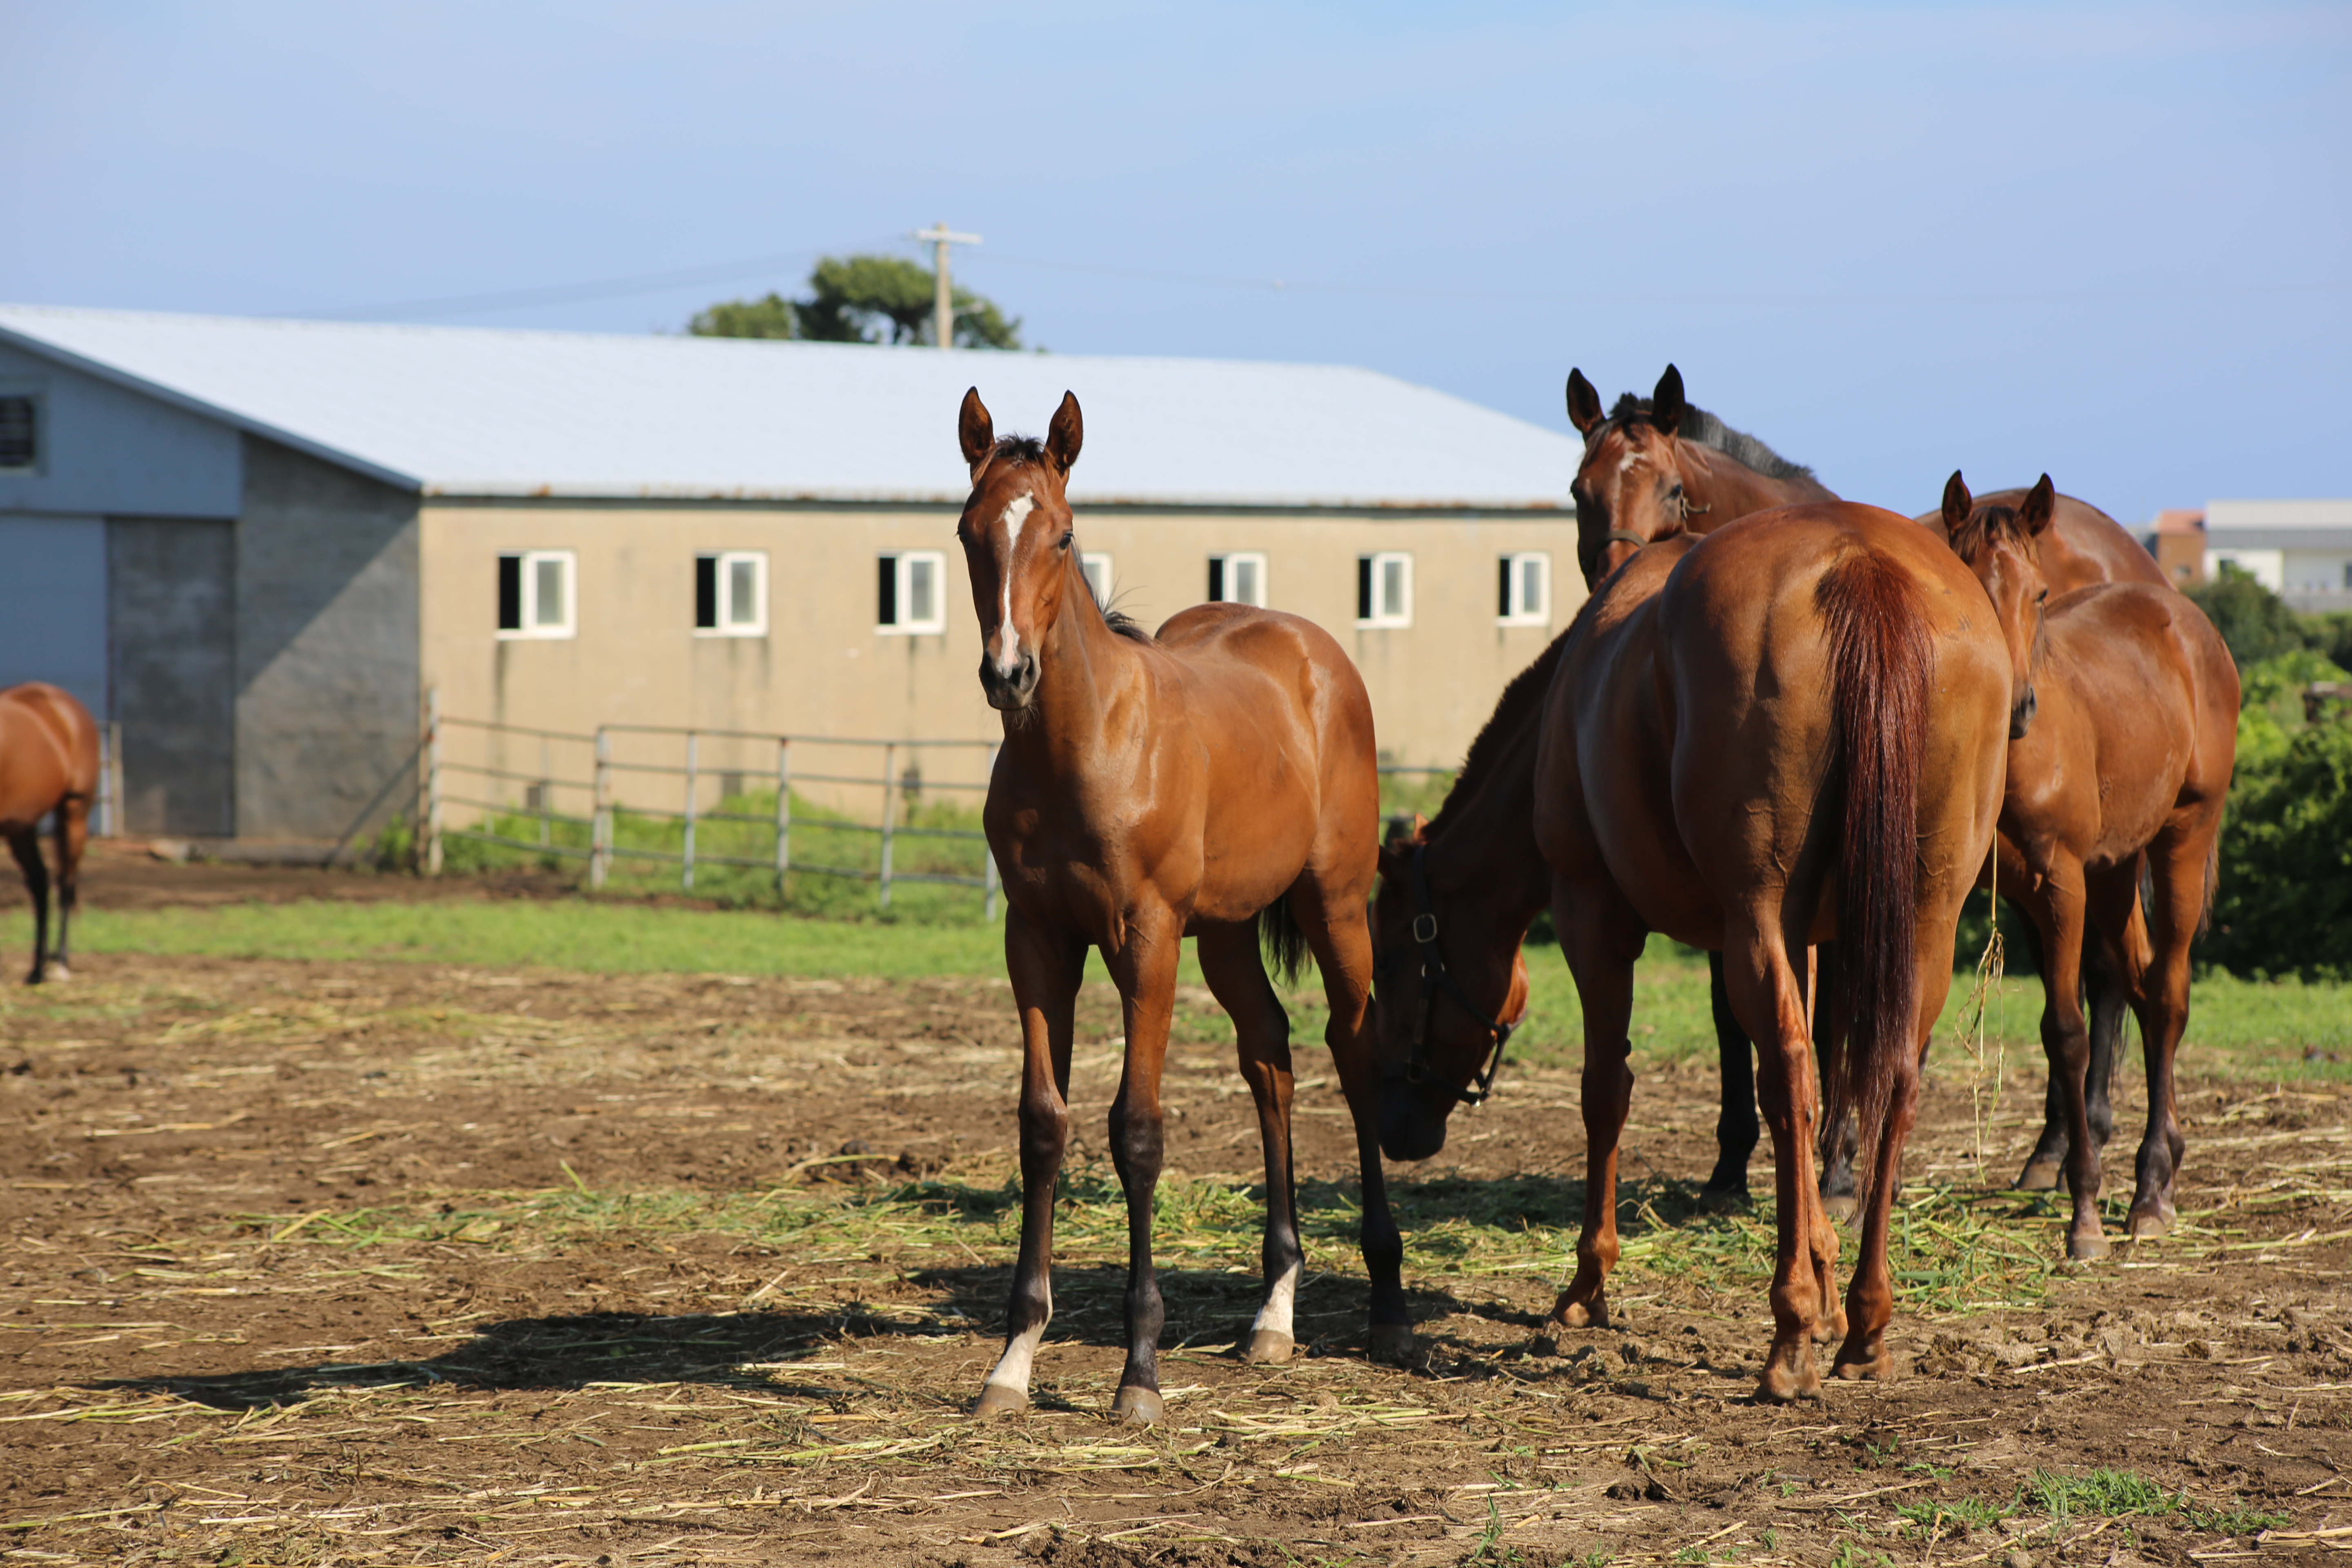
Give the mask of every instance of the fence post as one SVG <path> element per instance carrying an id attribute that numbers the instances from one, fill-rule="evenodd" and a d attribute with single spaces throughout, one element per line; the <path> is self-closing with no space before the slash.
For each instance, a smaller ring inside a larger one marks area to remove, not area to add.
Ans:
<path id="1" fill-rule="evenodd" d="M 540 808 L 540 843 L 544 847 L 551 843 L 551 816 L 552 771 L 551 741 L 543 734 L 541 739 L 541 766 L 538 788 Z"/>
<path id="2" fill-rule="evenodd" d="M 895 787 L 895 743 L 886 743 L 882 782 L 881 851 L 879 882 L 879 905 L 887 910 L 891 903 L 894 845 L 893 798 Z"/>
<path id="3" fill-rule="evenodd" d="M 790 741 L 788 737 L 779 737 L 778 743 L 775 866 L 777 892 L 781 902 L 786 892 L 786 880 L 790 868 L 791 790 Z"/>
<path id="4" fill-rule="evenodd" d="M 983 831 L 982 844 L 984 896 L 983 900 L 983 923 L 993 923 L 997 918 L 1001 883 L 999 869 L 993 857 L 992 847 L 988 844 Z M 992 745 L 988 752 L 990 779 L 992 784 L 993 773 L 1001 746 Z"/>
<path id="5" fill-rule="evenodd" d="M 426 694 L 425 839 L 425 875 L 438 876 L 443 868 L 442 742 L 438 686 L 429 688 Z"/>
<path id="6" fill-rule="evenodd" d="M 600 724 L 595 733 L 590 882 L 592 891 L 604 889 L 610 873 L 614 836 L 610 773 L 610 742 L 607 728 Z"/>
<path id="7" fill-rule="evenodd" d="M 95 815 L 97 819 L 95 828 L 96 836 L 110 837 L 117 834 L 114 771 L 119 751 L 119 724 L 110 721 L 100 726 L 100 762 Z"/>
<path id="8" fill-rule="evenodd" d="M 697 796 L 698 761 L 698 735 L 689 731 L 686 738 L 686 806 L 684 820 L 682 888 L 690 891 L 694 883 Z"/>

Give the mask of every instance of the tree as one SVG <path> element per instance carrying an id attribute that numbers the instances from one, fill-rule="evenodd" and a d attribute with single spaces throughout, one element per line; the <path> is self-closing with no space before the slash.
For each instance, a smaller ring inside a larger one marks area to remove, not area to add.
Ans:
<path id="1" fill-rule="evenodd" d="M 2242 670 L 2249 666 L 2311 646 L 2299 616 L 2278 596 L 2248 574 L 2225 563 L 2215 580 L 2186 588 L 2186 595 L 2204 612 L 2221 636 Z"/>
<path id="2" fill-rule="evenodd" d="M 688 327 L 692 335 L 800 339 L 827 342 L 908 344 L 930 341 L 937 278 L 931 270 L 904 258 L 869 255 L 821 258 L 809 276 L 810 298 L 788 301 L 772 292 L 761 300 L 720 302 L 698 314 Z M 993 302 L 970 290 L 952 289 L 953 343 L 963 348 L 1019 350 L 1019 318 L 1007 319 Z"/>

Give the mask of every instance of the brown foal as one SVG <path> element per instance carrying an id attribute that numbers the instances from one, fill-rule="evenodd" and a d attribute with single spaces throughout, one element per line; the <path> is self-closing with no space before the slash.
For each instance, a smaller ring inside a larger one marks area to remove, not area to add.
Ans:
<path id="1" fill-rule="evenodd" d="M 2074 1197 L 2068 1256 L 2094 1259 L 2109 1250 L 2099 1221 L 2100 1142 L 2090 1125 L 2085 1083 L 2091 1053 L 2077 963 L 2088 929 L 2141 1022 L 2149 1107 L 2128 1223 L 2134 1239 L 2166 1234 L 2176 1216 L 2172 1191 L 2184 1146 L 2173 1099 L 2173 1059 L 2189 1015 L 2190 942 L 2211 907 L 2219 831 L 2233 766 L 2240 682 L 2228 650 L 2203 614 L 2162 584 L 2100 583 L 2054 596 L 2038 559 L 2052 532 L 2054 496 L 2047 475 L 2014 506 L 1974 501 L 1957 471 L 1946 489 L 1941 517 L 1952 545 L 1992 598 L 2016 674 L 2000 824 L 1999 888 L 2024 907 L 2042 938 L 2045 997 L 2042 1038 L 2068 1121 L 2067 1178 Z M 2144 855 L 2154 888 L 2148 918 L 2142 916 L 2138 870 Z"/>
<path id="2" fill-rule="evenodd" d="M 1962 900 L 1990 845 L 1998 805 L 2011 671 L 1980 591 L 1940 542 L 1894 514 L 1842 502 L 1767 511 L 1712 534 L 1642 550 L 1588 601 L 1561 643 L 1539 730 L 1532 796 L 1537 841 L 1551 875 L 1551 906 L 1584 1011 L 1588 1186 L 1576 1275 L 1554 1311 L 1570 1327 L 1607 1323 L 1606 1277 L 1617 1258 L 1615 1165 L 1633 1082 L 1626 1064 L 1634 963 L 1651 931 L 1725 952 L 1730 1005 L 1742 1029 L 1763 1044 L 1762 1100 L 1775 1146 L 1780 1251 L 1770 1298 L 1776 1327 L 1759 1395 L 1779 1401 L 1818 1391 L 1812 1341 L 1844 1331 L 1840 1375 L 1888 1376 L 1888 1212 L 1916 1101 L 1918 1050 L 1951 983 L 1948 955 Z M 1833 938 L 1844 944 L 1838 1004 L 1852 1022 L 1847 1071 L 1829 1082 L 1832 1107 L 1853 1102 L 1874 1147 L 1862 1250 L 1843 1314 L 1831 1279 L 1838 1246 L 1812 1177 L 1811 1143 L 1816 1121 L 1803 949 Z M 1390 1078 L 1381 1124 L 1398 1153 L 1433 1152 L 1458 1090 L 1487 1058 L 1490 1036 L 1465 1008 L 1439 1010 L 1412 1058 L 1385 986 L 1377 1024 Z M 1500 974 L 1508 955 L 1468 952 L 1464 931 L 1452 951 L 1475 975 Z M 1486 945 L 1517 940 L 1498 928 Z"/>
<path id="3" fill-rule="evenodd" d="M 80 702 L 58 687 L 35 681 L 0 690 L 0 829 L 22 871 L 35 910 L 35 950 L 27 984 L 69 976 L 69 923 L 78 901 L 79 868 L 87 839 L 89 810 L 96 797 L 100 759 L 97 725 Z M 59 929 L 53 960 L 47 946 L 50 875 L 43 860 L 38 837 L 41 821 L 54 814 Z"/>
<path id="4" fill-rule="evenodd" d="M 1004 1348 L 977 1402 L 983 1415 L 1024 1408 L 1034 1352 L 1049 1320 L 1053 1206 L 1066 1136 L 1073 1006 L 1088 946 L 1099 950 L 1123 1000 L 1124 1074 L 1109 1113 L 1109 1144 L 1129 1206 L 1130 1269 L 1126 1299 L 1127 1356 L 1111 1412 L 1137 1423 L 1160 1415 L 1155 1350 L 1164 1313 L 1150 1252 L 1153 1192 L 1162 1162 L 1161 1082 L 1181 939 L 1194 936 L 1205 982 L 1236 1023 L 1241 1072 L 1255 1097 L 1266 1169 L 1265 1298 L 1245 1352 L 1252 1361 L 1285 1360 L 1293 1347 L 1293 1303 L 1304 1260 L 1296 1224 L 1289 1123 L 1294 1086 L 1287 1021 L 1260 955 L 1261 928 L 1290 963 L 1311 949 L 1330 1005 L 1327 1041 L 1358 1131 L 1374 1354 L 1401 1356 L 1412 1342 L 1401 1281 L 1402 1242 L 1388 1206 L 1372 1122 L 1377 1089 L 1366 1032 L 1372 962 L 1364 910 L 1377 860 L 1378 785 L 1371 707 L 1359 674 L 1334 639 L 1307 619 L 1228 603 L 1194 606 L 1148 635 L 1095 603 L 1081 570 L 1066 486 L 1083 438 L 1079 404 L 1066 394 L 1044 441 L 998 437 L 975 388 L 963 399 L 959 437 L 973 485 L 959 523 L 984 646 L 979 678 L 1005 735 L 983 816 L 1008 901 L 1004 943 L 1025 1049 L 1019 1111 L 1024 1212 Z"/>

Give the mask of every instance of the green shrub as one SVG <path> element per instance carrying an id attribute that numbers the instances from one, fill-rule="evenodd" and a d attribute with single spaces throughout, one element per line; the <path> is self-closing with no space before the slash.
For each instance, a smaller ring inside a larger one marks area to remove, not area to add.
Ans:
<path id="1" fill-rule="evenodd" d="M 2284 724 L 2270 705 L 2249 701 L 2241 716 L 2237 768 L 2221 841 L 2221 877 L 2212 931 L 2202 946 L 2203 956 L 2242 975 L 2298 974 L 2309 979 L 2352 975 L 2352 722 L 2337 720 L 2307 726 Z M 2249 694 L 2262 683 L 2260 668 L 2249 673 Z"/>
<path id="2" fill-rule="evenodd" d="M 2307 617 L 2298 616 L 2279 596 L 2240 570 L 2225 565 L 2216 581 L 2192 585 L 2184 591 L 2213 624 L 2242 668 L 2278 656 L 2314 646 Z"/>

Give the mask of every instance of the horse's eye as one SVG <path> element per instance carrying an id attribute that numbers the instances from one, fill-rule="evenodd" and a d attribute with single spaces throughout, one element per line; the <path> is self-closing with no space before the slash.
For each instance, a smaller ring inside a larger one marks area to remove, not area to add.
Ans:
<path id="1" fill-rule="evenodd" d="M 2035 603 L 2039 605 L 2044 604 L 2049 596 L 2049 590 L 2045 587 L 2038 592 Z"/>
<path id="2" fill-rule="evenodd" d="M 1680 483 L 1676 483 L 1670 489 L 1670 499 L 1678 499 L 1684 494 L 1684 488 Z"/>
<path id="3" fill-rule="evenodd" d="M 1074 542 L 1074 530 L 1066 531 L 1060 540 L 1058 545 L 1059 549 L 1067 550 Z"/>

